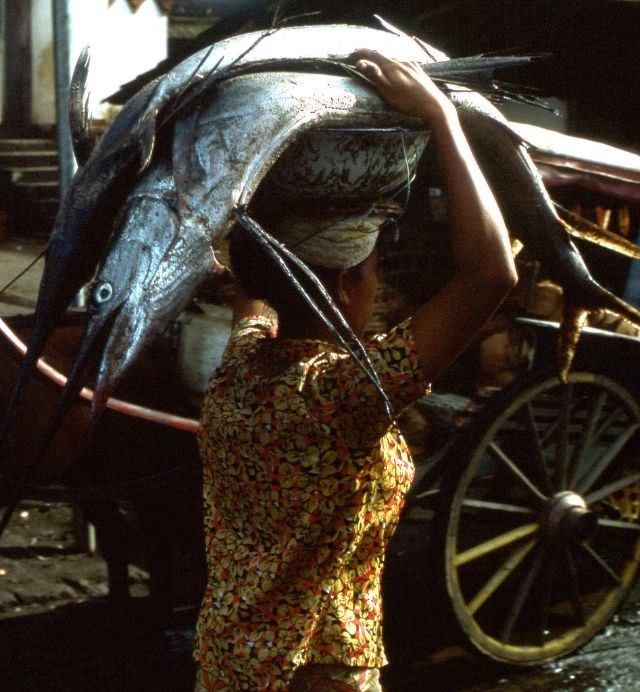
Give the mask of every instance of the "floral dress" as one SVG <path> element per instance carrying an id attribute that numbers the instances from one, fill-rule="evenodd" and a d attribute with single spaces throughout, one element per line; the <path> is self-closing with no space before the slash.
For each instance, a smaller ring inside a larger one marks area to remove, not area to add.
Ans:
<path id="1" fill-rule="evenodd" d="M 296 668 L 306 664 L 335 664 L 376 668 L 386 663 L 382 640 L 381 579 L 384 551 L 396 525 L 405 495 L 413 479 L 413 465 L 406 445 L 395 423 L 386 416 L 380 394 L 345 351 L 321 340 L 276 340 L 265 318 L 248 318 L 237 323 L 219 368 L 213 373 L 202 411 L 199 442 L 204 469 L 205 535 L 208 566 L 208 581 L 198 621 L 195 658 L 205 672 L 212 690 L 286 690 Z M 426 388 L 408 321 L 386 334 L 376 337 L 366 348 L 397 411 L 421 396 Z"/>

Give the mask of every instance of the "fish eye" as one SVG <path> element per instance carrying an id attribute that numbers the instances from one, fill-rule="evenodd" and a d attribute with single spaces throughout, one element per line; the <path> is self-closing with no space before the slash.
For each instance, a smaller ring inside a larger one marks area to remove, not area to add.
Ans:
<path id="1" fill-rule="evenodd" d="M 94 303 L 99 305 L 103 304 L 107 302 L 112 298 L 113 294 L 113 288 L 110 283 L 105 281 L 95 286 L 93 293 L 93 299 Z"/>

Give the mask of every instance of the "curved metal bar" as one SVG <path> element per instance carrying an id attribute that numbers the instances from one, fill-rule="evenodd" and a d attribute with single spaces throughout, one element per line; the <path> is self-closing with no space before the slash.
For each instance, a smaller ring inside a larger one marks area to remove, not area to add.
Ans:
<path id="1" fill-rule="evenodd" d="M 164 425 L 188 432 L 197 433 L 200 426 L 197 420 L 176 415 L 141 406 L 115 398 L 110 398 L 107 403 L 107 407 L 122 414 L 142 419 L 154 423 Z M 39 371 L 58 386 L 64 387 L 67 381 L 67 377 L 40 358 L 36 364 Z M 27 347 L 2 318 L 0 318 L 0 332 L 22 356 L 26 353 Z M 93 391 L 85 386 L 78 395 L 89 402 L 93 399 Z"/>

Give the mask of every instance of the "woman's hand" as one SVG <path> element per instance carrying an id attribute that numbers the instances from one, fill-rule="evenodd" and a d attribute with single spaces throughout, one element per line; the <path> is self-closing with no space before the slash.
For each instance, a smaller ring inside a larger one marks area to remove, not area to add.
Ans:
<path id="1" fill-rule="evenodd" d="M 436 124 L 443 116 L 455 116 L 455 107 L 444 94 L 425 73 L 419 64 L 401 62 L 388 58 L 373 50 L 363 49 L 354 54 L 357 69 L 374 84 L 380 94 L 392 108 L 406 114 L 422 118 L 430 125 Z"/>
<path id="2" fill-rule="evenodd" d="M 391 107 L 406 114 L 422 118 L 431 130 L 431 141 L 437 153 L 447 188 L 453 268 L 450 279 L 438 293 L 414 312 L 412 324 L 419 359 L 427 380 L 434 381 L 468 344 L 499 305 L 517 280 L 508 233 L 498 205 L 463 132 L 454 106 L 417 64 L 400 62 L 385 57 L 374 51 L 362 50 L 354 55 L 357 67 L 375 86 Z"/>

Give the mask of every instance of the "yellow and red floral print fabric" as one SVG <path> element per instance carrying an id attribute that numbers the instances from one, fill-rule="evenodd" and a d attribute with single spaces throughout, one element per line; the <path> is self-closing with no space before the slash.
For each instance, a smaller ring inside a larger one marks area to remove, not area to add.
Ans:
<path id="1" fill-rule="evenodd" d="M 413 475 L 413 465 L 405 441 L 386 415 L 378 392 L 347 353 L 328 343 L 312 340 L 282 340 L 273 337 L 270 324 L 262 318 L 242 319 L 234 330 L 220 367 L 213 373 L 203 407 L 199 441 L 204 470 L 205 532 L 208 567 L 208 582 L 198 624 L 195 656 L 215 689 L 285 690 L 296 668 L 307 663 L 336 664 L 376 668 L 386 663 L 382 641 L 380 587 L 384 550 L 393 531 Z M 397 411 L 423 394 L 426 384 L 418 363 L 409 320 L 387 334 L 376 337 L 366 348 Z"/>

